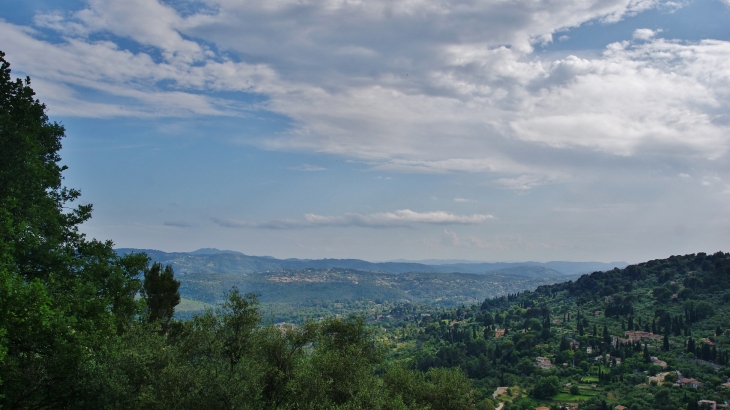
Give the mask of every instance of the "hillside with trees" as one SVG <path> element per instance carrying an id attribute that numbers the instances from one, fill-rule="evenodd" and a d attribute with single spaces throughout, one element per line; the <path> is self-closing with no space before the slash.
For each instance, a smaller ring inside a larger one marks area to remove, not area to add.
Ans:
<path id="1" fill-rule="evenodd" d="M 671 257 L 584 276 L 576 281 L 539 287 L 535 290 L 486 300 L 482 304 L 415 318 L 401 333 L 390 340 L 392 360 L 422 371 L 437 368 L 458 368 L 467 373 L 480 397 L 487 397 L 499 391 L 495 401 L 505 402 L 505 409 L 533 409 L 540 405 L 551 407 L 576 406 L 581 409 L 611 409 L 618 405 L 631 409 L 695 409 L 701 400 L 723 403 L 730 398 L 728 355 L 730 348 L 730 316 L 728 282 L 730 278 L 730 254 L 718 252 L 710 255 L 703 253 Z"/>

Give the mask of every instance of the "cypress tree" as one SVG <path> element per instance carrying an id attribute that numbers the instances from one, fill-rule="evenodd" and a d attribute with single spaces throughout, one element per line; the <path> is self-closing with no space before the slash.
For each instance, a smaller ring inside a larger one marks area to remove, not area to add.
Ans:
<path id="1" fill-rule="evenodd" d="M 144 271 L 144 279 L 142 293 L 143 297 L 147 303 L 148 315 L 148 322 L 160 321 L 164 332 L 168 325 L 174 314 L 175 307 L 180 303 L 181 298 L 179 292 L 180 282 L 175 279 L 172 266 L 166 265 L 163 270 L 161 263 L 154 262 L 152 266 Z"/>

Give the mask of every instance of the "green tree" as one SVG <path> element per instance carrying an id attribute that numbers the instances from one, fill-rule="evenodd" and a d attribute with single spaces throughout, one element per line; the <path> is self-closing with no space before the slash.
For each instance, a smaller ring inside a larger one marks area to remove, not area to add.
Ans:
<path id="1" fill-rule="evenodd" d="M 474 408 L 474 401 L 471 381 L 459 369 L 431 368 L 425 373 L 394 366 L 388 370 L 384 376 L 385 387 L 391 398 L 400 400 L 410 409 L 457 410 Z M 484 399 L 476 408 L 494 408 L 492 402 Z"/>
<path id="2" fill-rule="evenodd" d="M 60 125 L 50 121 L 45 112 L 45 105 L 36 100 L 28 78 L 12 80 L 9 64 L 0 51 L 0 335 L 0 380 L 3 384 L 4 397 L 0 398 L 0 407 L 67 407 L 78 400 L 84 388 L 82 381 L 100 346 L 110 337 L 127 328 L 139 311 L 139 305 L 134 298 L 140 287 L 138 277 L 148 260 L 144 254 L 120 258 L 112 249 L 112 242 L 88 241 L 77 227 L 91 217 L 92 205 L 71 206 L 81 192 L 62 186 L 64 169 L 59 152 L 65 129 Z"/>
<path id="3" fill-rule="evenodd" d="M 80 197 L 80 191 L 62 187 L 62 172 L 67 168 L 58 164 L 61 160 L 59 153 L 64 132 L 63 126 L 50 122 L 45 112 L 46 106 L 34 98 L 35 93 L 30 86 L 30 78 L 12 80 L 10 65 L 4 58 L 5 54 L 0 51 L 0 211 L 1 215 L 0 238 L 6 266 L 10 263 L 16 272 L 28 280 L 35 278 L 47 278 L 51 271 L 67 270 L 70 254 L 84 237 L 78 232 L 77 225 L 89 219 L 91 215 L 91 205 L 79 206 L 69 212 L 65 212 L 66 205 Z"/>
<path id="4" fill-rule="evenodd" d="M 166 265 L 163 270 L 161 263 L 154 262 L 150 268 L 144 270 L 144 280 L 142 290 L 142 295 L 146 302 L 148 311 L 148 322 L 160 321 L 164 332 L 168 325 L 174 314 L 175 308 L 180 302 L 181 298 L 179 292 L 180 282 L 175 279 L 172 266 Z"/>
<path id="5" fill-rule="evenodd" d="M 559 393 L 560 389 L 560 384 L 559 380 L 557 376 L 549 376 L 547 377 L 542 377 L 536 382 L 532 392 L 532 396 L 536 399 L 541 400 L 549 399 Z"/>

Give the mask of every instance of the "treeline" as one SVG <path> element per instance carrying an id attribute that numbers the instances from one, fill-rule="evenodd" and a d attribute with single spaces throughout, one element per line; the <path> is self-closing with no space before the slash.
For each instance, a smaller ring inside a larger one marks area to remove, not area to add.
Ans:
<path id="1" fill-rule="evenodd" d="M 730 263 L 729 254 L 717 252 L 711 255 L 701 253 L 678 256 L 671 256 L 667 259 L 655 260 L 629 266 L 623 269 L 616 268 L 605 272 L 595 272 L 589 275 L 585 275 L 576 280 L 554 285 L 546 285 L 536 288 L 535 293 L 543 295 L 566 291 L 572 296 L 576 297 L 579 304 L 585 303 L 591 298 L 605 297 L 630 291 L 636 286 L 648 280 L 655 284 L 653 295 L 660 301 L 668 301 L 676 295 L 675 299 L 688 300 L 695 299 L 707 293 L 725 292 L 730 286 Z M 681 276 L 682 280 L 681 284 L 672 280 Z M 701 294 L 696 293 L 701 290 Z"/>

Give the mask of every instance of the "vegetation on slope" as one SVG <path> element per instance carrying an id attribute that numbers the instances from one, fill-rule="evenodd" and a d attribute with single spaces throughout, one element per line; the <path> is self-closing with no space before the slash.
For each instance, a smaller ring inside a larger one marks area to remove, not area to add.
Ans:
<path id="1" fill-rule="evenodd" d="M 506 401 L 506 409 L 533 409 L 539 404 L 551 406 L 574 405 L 588 409 L 608 409 L 620 404 L 631 409 L 677 409 L 696 408 L 698 401 L 704 399 L 721 403 L 730 398 L 728 356 L 730 313 L 729 306 L 730 254 L 719 252 L 712 255 L 702 253 L 668 258 L 584 276 L 574 282 L 539 287 L 534 291 L 485 300 L 482 304 L 431 315 L 412 316 L 404 325 L 405 331 L 393 334 L 389 342 L 393 346 L 391 359 L 423 371 L 433 368 L 460 368 L 473 380 L 481 397 L 488 397 L 500 387 L 509 387 L 512 394 L 500 395 L 497 400 Z"/>
<path id="2" fill-rule="evenodd" d="M 317 305 L 337 303 L 352 307 L 347 313 L 356 312 L 362 304 L 372 300 L 378 304 L 407 303 L 437 306 L 455 306 L 478 303 L 487 297 L 508 294 L 563 280 L 566 276 L 531 278 L 508 274 L 492 273 L 482 275 L 458 273 L 404 273 L 400 274 L 371 272 L 334 268 L 329 269 L 281 270 L 242 274 L 192 273 L 179 277 L 181 284 L 180 293 L 186 298 L 212 304 L 222 302 L 225 292 L 234 285 L 243 291 L 261 295 L 261 301 L 266 309 L 272 309 L 277 321 L 301 321 L 301 316 L 294 311 L 303 313 L 312 309 Z"/>

